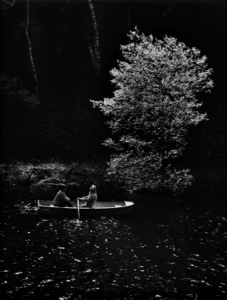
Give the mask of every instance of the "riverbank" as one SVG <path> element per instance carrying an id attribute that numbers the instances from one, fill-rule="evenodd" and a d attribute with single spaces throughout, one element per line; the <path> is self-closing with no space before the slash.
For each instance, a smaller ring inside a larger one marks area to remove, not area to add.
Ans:
<path id="1" fill-rule="evenodd" d="M 38 185 L 44 196 L 57 186 L 57 180 L 66 178 L 79 180 L 79 176 L 69 174 L 69 165 L 55 163 L 46 164 L 40 163 L 36 166 L 22 163 L 9 167 L 5 175 L 10 181 L 10 188 L 15 187 L 15 193 L 9 188 L 14 198 L 7 197 L 8 202 L 13 204 L 6 206 L 1 210 L 2 216 L 1 234 L 3 242 L 2 273 L 3 278 L 1 292 L 8 299 L 55 299 L 59 297 L 70 299 L 77 297 L 84 299 L 141 299 L 148 300 L 159 298 L 172 300 L 177 299 L 209 299 L 226 299 L 225 270 L 225 257 L 226 211 L 221 202 L 224 198 L 225 182 L 221 180 L 223 175 L 221 169 L 192 169 L 196 178 L 194 184 L 183 193 L 176 197 L 165 194 L 153 194 L 149 193 L 137 195 L 135 209 L 126 216 L 109 218 L 85 219 L 79 221 L 74 218 L 42 218 L 36 212 L 35 200 L 38 193 Z M 76 165 L 75 172 L 84 174 L 85 170 L 97 180 L 98 166 L 91 168 L 90 164 Z M 79 191 L 74 182 L 69 183 L 69 194 Z M 24 201 L 27 196 L 31 198 L 29 205 L 25 205 Z M 16 198 L 16 186 L 21 193 L 21 197 Z M 45 177 L 35 182 L 35 178 L 42 177 L 44 173 Z M 37 194 L 31 192 L 37 186 Z M 101 195 L 103 188 L 98 186 Z M 1 166 L 1 172 L 7 166 Z M 34 183 L 28 186 L 32 178 Z M 32 177 L 28 174 L 37 174 Z"/>
<path id="2" fill-rule="evenodd" d="M 1 189 L 3 195 L 1 205 L 9 201 L 34 202 L 38 199 L 53 199 L 57 191 L 58 183 L 64 183 L 68 185 L 67 195 L 72 199 L 78 196 L 82 196 L 87 194 L 91 184 L 95 184 L 98 188 L 99 200 L 105 200 L 111 197 L 111 199 L 117 199 L 123 196 L 127 198 L 138 200 L 141 196 L 130 195 L 125 191 L 118 188 L 114 187 L 113 183 L 109 182 L 106 176 L 106 163 L 101 161 L 97 163 L 67 163 L 59 161 L 42 162 L 36 161 L 30 163 L 18 161 L 13 163 L 0 165 Z M 174 196 L 170 193 L 152 194 L 152 198 L 169 201 L 191 202 L 195 199 L 205 203 L 219 201 L 223 202 L 227 194 L 227 178 L 224 166 L 220 166 L 215 168 L 208 167 L 200 168 L 193 167 L 191 171 L 195 179 L 191 187 L 187 188 L 184 193 Z M 144 191 L 138 194 L 144 193 Z"/>
<path id="3" fill-rule="evenodd" d="M 93 163 L 65 163 L 57 161 L 47 162 L 39 162 L 39 161 L 28 163 L 17 161 L 18 162 L 7 164 L 1 164 L 0 167 L 1 180 L 2 190 L 7 197 L 11 199 L 17 199 L 19 198 L 29 200 L 41 198 L 49 199 L 53 198 L 57 191 L 58 183 L 67 183 L 68 189 L 67 193 L 69 197 L 74 197 L 79 194 L 83 194 L 88 192 L 89 186 L 93 183 L 99 186 L 102 190 L 106 190 L 104 186 L 108 184 L 105 179 L 105 167 L 104 163 L 95 164 Z"/>

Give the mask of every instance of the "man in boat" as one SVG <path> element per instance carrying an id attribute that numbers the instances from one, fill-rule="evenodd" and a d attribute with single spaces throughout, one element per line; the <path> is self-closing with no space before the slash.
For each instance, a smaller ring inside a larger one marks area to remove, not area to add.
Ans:
<path id="1" fill-rule="evenodd" d="M 65 191 L 66 193 L 67 187 L 65 184 L 59 184 L 58 190 L 59 188 L 59 190 L 54 199 L 54 206 L 56 206 L 65 207 L 63 206 L 73 207 L 73 206 L 70 201 L 70 198 L 66 196 Z"/>
<path id="2" fill-rule="evenodd" d="M 95 185 L 90 186 L 89 195 L 79 198 L 79 196 L 77 199 L 81 200 L 86 202 L 86 206 L 90 208 L 94 208 L 97 201 L 97 189 Z"/>

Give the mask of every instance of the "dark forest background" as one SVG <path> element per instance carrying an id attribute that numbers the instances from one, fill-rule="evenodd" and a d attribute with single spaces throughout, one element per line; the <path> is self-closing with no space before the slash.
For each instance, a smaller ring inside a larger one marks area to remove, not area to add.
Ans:
<path id="1" fill-rule="evenodd" d="M 161 39 L 166 35 L 175 37 L 190 47 L 197 47 L 208 57 L 208 66 L 214 69 L 213 79 L 215 86 L 212 94 L 197 96 L 205 103 L 200 110 L 208 112 L 209 120 L 190 130 L 188 137 L 188 145 L 182 161 L 198 166 L 221 166 L 225 164 L 226 139 L 226 2 L 222 0 L 158 0 L 136 1 L 92 0 L 98 25 L 100 62 L 100 74 L 97 73 L 89 51 L 89 44 L 94 46 L 94 30 L 88 0 L 29 0 L 29 26 L 28 31 L 32 46 L 32 53 L 38 81 L 39 93 L 39 101 L 35 100 L 36 85 L 30 59 L 28 41 L 25 33 L 27 18 L 27 0 L 22 0 L 1 1 L 1 158 L 2 162 L 13 160 L 40 160 L 61 159 L 65 161 L 89 161 L 108 160 L 110 152 L 102 146 L 102 141 L 110 135 L 103 116 L 98 110 L 93 108 L 90 99 L 100 100 L 113 94 L 114 88 L 110 82 L 110 69 L 117 66 L 117 59 L 121 60 L 120 45 L 128 43 L 127 33 L 137 26 L 140 31 L 155 38 Z"/>

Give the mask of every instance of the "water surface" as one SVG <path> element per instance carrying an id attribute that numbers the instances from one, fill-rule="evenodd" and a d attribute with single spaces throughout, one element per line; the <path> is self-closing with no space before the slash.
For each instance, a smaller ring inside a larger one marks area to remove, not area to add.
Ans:
<path id="1" fill-rule="evenodd" d="M 3 210 L 1 233 L 3 243 L 1 261 L 1 293 L 9 299 L 102 299 L 226 299 L 226 270 L 225 263 L 226 225 L 225 208 L 188 206 L 184 204 L 151 202 L 145 205 L 139 205 L 131 214 L 121 217 L 89 219 L 82 220 L 63 218 L 45 218 L 38 216 L 34 205 L 19 201 L 13 206 L 6 206 Z"/>

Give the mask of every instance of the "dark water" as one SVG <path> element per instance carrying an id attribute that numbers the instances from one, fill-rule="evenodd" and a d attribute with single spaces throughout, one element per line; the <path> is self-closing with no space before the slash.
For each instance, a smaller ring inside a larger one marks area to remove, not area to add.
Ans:
<path id="1" fill-rule="evenodd" d="M 225 257 L 226 235 L 226 219 L 225 210 L 222 206 L 214 210 L 214 207 L 189 206 L 182 204 L 160 203 L 156 200 L 156 204 L 148 201 L 146 205 L 140 205 L 129 215 L 118 218 L 103 218 L 84 220 L 61 218 L 42 218 L 36 214 L 36 208 L 32 205 L 18 204 L 13 207 L 5 207 L 3 211 L 1 232 L 2 240 L 1 273 L 1 294 L 10 299 L 106 299 L 226 299 L 226 276 Z"/>

